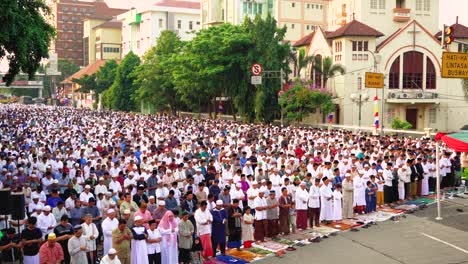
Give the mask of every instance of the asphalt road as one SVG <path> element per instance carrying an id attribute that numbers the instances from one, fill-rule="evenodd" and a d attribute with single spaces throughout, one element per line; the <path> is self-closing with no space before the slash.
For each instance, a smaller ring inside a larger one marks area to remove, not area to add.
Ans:
<path id="1" fill-rule="evenodd" d="M 297 247 L 297 251 L 287 253 L 284 258 L 270 257 L 254 262 L 258 264 L 293 263 L 333 264 L 337 263 L 356 264 L 455 264 L 468 263 L 468 199 L 454 198 L 456 199 L 442 201 L 442 214 L 443 220 L 439 221 L 434 220 L 437 213 L 436 206 L 432 205 L 427 208 L 408 215 L 399 221 L 388 221 L 380 223 L 367 229 L 360 229 L 360 232 L 343 232 L 323 240 L 319 243 L 314 243 L 301 247 Z M 465 211 L 460 213 L 456 210 L 461 209 Z"/>

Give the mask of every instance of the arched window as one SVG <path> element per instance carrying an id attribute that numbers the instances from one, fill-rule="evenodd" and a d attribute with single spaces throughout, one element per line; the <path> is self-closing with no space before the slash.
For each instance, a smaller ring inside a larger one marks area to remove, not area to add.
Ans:
<path id="1" fill-rule="evenodd" d="M 400 88 L 399 84 L 400 74 L 400 57 L 397 57 L 393 63 L 390 69 L 389 78 L 389 88 L 392 89 L 398 89 Z"/>
<path id="2" fill-rule="evenodd" d="M 403 89 L 423 89 L 423 57 L 424 57 L 423 53 L 415 51 L 404 52 L 403 57 L 404 64 L 403 67 Z"/>
<path id="3" fill-rule="evenodd" d="M 428 58 L 427 57 L 426 68 L 426 89 L 436 89 L 436 73 L 434 65 L 430 59 Z"/>
<path id="4" fill-rule="evenodd" d="M 314 78 L 315 82 L 314 82 L 317 87 L 322 87 L 322 74 L 318 71 L 314 70 Z M 316 61 L 318 61 L 322 64 L 323 63 L 322 56 L 320 55 L 316 55 Z"/>
<path id="5" fill-rule="evenodd" d="M 424 54 L 416 51 L 410 51 L 402 54 L 395 59 L 391 66 L 389 74 L 389 89 L 423 89 L 425 84 L 425 89 L 436 89 L 436 72 L 435 67 L 430 58 L 426 56 L 426 65 L 424 65 Z M 400 84 L 400 74 L 403 74 L 403 82 Z M 401 63 L 403 63 L 403 72 L 400 72 Z M 426 67 L 424 75 L 424 66 Z"/>

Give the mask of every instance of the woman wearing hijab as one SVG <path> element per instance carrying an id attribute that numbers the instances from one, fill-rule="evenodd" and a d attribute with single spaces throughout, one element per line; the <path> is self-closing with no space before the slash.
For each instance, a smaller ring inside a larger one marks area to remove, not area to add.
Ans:
<path id="1" fill-rule="evenodd" d="M 162 218 L 158 226 L 158 229 L 160 233 L 162 238 L 161 243 L 161 263 L 174 264 L 178 264 L 178 243 L 177 239 L 178 231 L 178 225 L 175 220 L 174 214 L 170 211 L 167 211 Z"/>

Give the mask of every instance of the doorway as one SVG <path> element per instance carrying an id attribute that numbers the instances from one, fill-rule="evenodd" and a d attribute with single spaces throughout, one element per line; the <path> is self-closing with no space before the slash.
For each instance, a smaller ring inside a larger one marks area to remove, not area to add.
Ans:
<path id="1" fill-rule="evenodd" d="M 412 129 L 417 129 L 417 123 L 418 113 L 418 109 L 414 108 L 408 108 L 410 109 L 406 109 L 406 121 L 410 123 L 412 125 Z"/>

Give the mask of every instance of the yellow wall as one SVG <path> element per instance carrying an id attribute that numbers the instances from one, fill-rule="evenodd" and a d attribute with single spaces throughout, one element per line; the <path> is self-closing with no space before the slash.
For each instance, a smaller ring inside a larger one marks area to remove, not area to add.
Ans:
<path id="1" fill-rule="evenodd" d="M 100 41 L 95 44 L 102 44 L 102 48 L 96 50 L 96 58 L 101 59 L 101 51 L 103 52 L 102 59 L 107 60 L 113 59 L 120 60 L 121 56 L 121 28 L 98 28 L 96 31 L 96 36 L 100 36 Z M 105 52 L 103 49 L 107 47 L 114 48 L 119 48 L 119 52 Z"/>
<path id="2" fill-rule="evenodd" d="M 83 28 L 83 38 L 89 37 L 88 43 L 89 49 L 88 53 L 89 61 L 84 63 L 90 64 L 94 63 L 96 60 L 96 52 L 95 48 L 96 40 L 96 33 L 94 27 L 95 27 L 105 22 L 105 20 L 95 19 L 87 19 L 84 21 Z"/>

